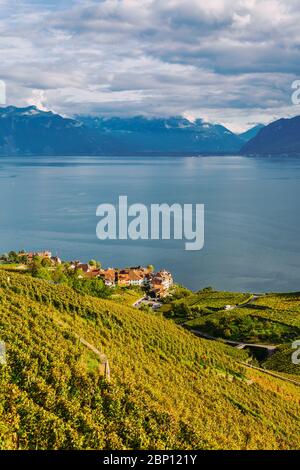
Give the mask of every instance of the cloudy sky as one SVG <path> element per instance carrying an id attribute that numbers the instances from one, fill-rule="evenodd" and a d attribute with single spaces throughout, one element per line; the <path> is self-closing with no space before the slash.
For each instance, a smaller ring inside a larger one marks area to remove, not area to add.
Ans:
<path id="1" fill-rule="evenodd" d="M 86 113 L 105 115 L 143 115 L 154 116 L 184 115 L 190 118 L 201 117 L 212 122 L 220 122 L 234 130 L 243 130 L 258 122 L 268 122 L 279 117 L 300 114 L 300 107 L 291 103 L 291 83 L 300 77 L 300 1 L 296 0 L 102 0 L 95 1 L 69 0 L 0 0 L 0 77 L 7 85 L 7 104 L 22 105 L 32 104 L 67 115 Z"/>

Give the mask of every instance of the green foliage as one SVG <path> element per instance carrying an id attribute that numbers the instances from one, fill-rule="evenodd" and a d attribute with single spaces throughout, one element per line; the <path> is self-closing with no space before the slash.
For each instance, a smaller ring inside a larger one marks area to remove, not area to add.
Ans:
<path id="1" fill-rule="evenodd" d="M 192 309 L 184 302 L 178 302 L 173 305 L 171 310 L 170 311 L 168 316 L 171 318 L 173 317 L 177 319 L 181 318 L 185 320 L 187 320 L 191 318 L 193 318 Z"/>
<path id="2" fill-rule="evenodd" d="M 36 256 L 35 256 L 32 261 L 31 265 L 30 266 L 30 272 L 33 277 L 39 277 L 39 272 L 42 268 L 42 260 L 40 257 Z"/>
<path id="3" fill-rule="evenodd" d="M 67 263 L 59 265 L 53 267 L 51 261 L 46 258 L 43 259 L 37 256 L 33 260 L 29 268 L 29 273 L 32 277 L 47 280 L 51 283 L 67 285 L 79 292 L 102 298 L 107 298 L 111 296 L 111 291 L 100 278 L 87 278 L 81 270 L 77 269 L 71 269 Z"/>
<path id="4" fill-rule="evenodd" d="M 263 342 L 272 344 L 278 344 L 290 342 L 294 339 L 300 337 L 300 295 L 296 293 L 291 294 L 270 294 L 260 297 L 254 302 L 242 308 L 238 308 L 230 311 L 220 311 L 212 312 L 208 315 L 199 317 L 187 322 L 187 326 L 206 332 L 214 336 L 238 341 L 255 342 Z"/>
<path id="5" fill-rule="evenodd" d="M 94 260 L 90 260 L 89 263 L 89 265 L 95 268 L 96 269 L 100 269 L 101 267 L 101 263 L 98 261 Z"/>
<path id="6" fill-rule="evenodd" d="M 220 292 L 214 291 L 210 288 L 206 288 L 201 291 L 187 295 L 183 290 L 181 298 L 179 289 L 178 295 L 162 307 L 161 312 L 168 318 L 173 318 L 177 323 L 182 323 L 191 328 L 200 330 L 213 336 L 236 341 L 271 343 L 277 344 L 289 342 L 300 336 L 300 293 L 284 294 L 271 294 L 265 295 L 246 305 L 251 296 L 247 294 Z M 225 305 L 238 306 L 232 310 L 224 310 Z"/>
<path id="7" fill-rule="evenodd" d="M 47 268 L 43 267 L 38 267 L 40 268 L 36 268 L 33 275 L 37 278 L 47 280 L 51 280 L 52 278 L 51 274 Z"/>
<path id="8" fill-rule="evenodd" d="M 238 361 L 245 360 L 245 353 L 215 342 L 201 340 L 170 321 L 118 303 L 77 292 L 64 283 L 58 285 L 26 275 L 10 273 L 0 270 L 0 336 L 7 348 L 7 366 L 0 366 L 0 449 L 255 449 L 298 449 L 299 443 L 300 387 L 247 368 Z M 98 356 L 81 342 L 80 337 L 108 356 L 111 372 L 111 381 L 107 381 L 101 372 Z"/>
<path id="9" fill-rule="evenodd" d="M 107 287 L 105 285 L 102 279 L 98 278 L 94 278 L 88 279 L 82 276 L 78 276 L 78 272 L 73 273 L 75 274 L 69 273 L 67 275 L 64 273 L 65 280 L 62 282 L 62 279 L 59 283 L 67 283 L 67 284 L 78 292 L 88 294 L 97 297 L 103 298 L 107 298 L 111 296 L 111 290 Z"/>
<path id="10" fill-rule="evenodd" d="M 168 318 L 171 318 L 178 322 L 183 323 L 192 319 L 197 318 L 200 316 L 207 315 L 223 309 L 228 304 L 233 305 L 237 305 L 243 302 L 249 298 L 249 294 L 226 292 L 220 292 L 214 291 L 210 286 L 196 293 L 194 293 L 182 287 L 178 286 L 172 294 L 172 301 L 168 303 L 165 303 L 161 310 L 164 315 Z"/>
<path id="11" fill-rule="evenodd" d="M 69 282 L 70 275 L 69 277 L 67 274 L 67 272 L 64 266 L 62 265 L 57 265 L 51 273 L 51 278 L 54 283 L 61 284 L 65 284 Z"/>
<path id="12" fill-rule="evenodd" d="M 51 267 L 52 265 L 51 260 L 48 258 L 43 258 L 41 261 L 41 263 L 42 267 L 47 268 Z"/>
<path id="13" fill-rule="evenodd" d="M 8 254 L 8 261 L 14 263 L 18 262 L 18 256 L 16 252 L 14 251 L 10 251 Z"/>
<path id="14" fill-rule="evenodd" d="M 253 315 L 241 309 L 228 312 L 220 312 L 204 317 L 189 321 L 186 324 L 191 327 L 210 334 L 210 335 L 236 341 L 257 342 L 276 344 L 292 340 L 300 336 L 300 329 L 294 326 L 291 326 L 265 318 Z"/>
<path id="15" fill-rule="evenodd" d="M 192 291 L 191 291 L 183 286 L 179 285 L 175 285 L 173 289 L 172 290 L 172 301 L 185 298 L 191 295 L 192 295 Z M 171 300 L 167 298 L 167 300 L 168 300 L 170 301 Z"/>

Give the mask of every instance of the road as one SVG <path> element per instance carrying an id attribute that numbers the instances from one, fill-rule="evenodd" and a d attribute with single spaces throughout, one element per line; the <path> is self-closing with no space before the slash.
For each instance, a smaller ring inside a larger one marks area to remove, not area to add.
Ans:
<path id="1" fill-rule="evenodd" d="M 136 301 L 134 302 L 132 306 L 136 308 L 138 308 L 142 302 L 146 300 L 146 296 L 144 296 L 142 297 Z"/>
<path id="2" fill-rule="evenodd" d="M 162 306 L 162 304 L 156 300 L 148 300 L 146 296 L 144 296 L 136 301 L 132 306 L 136 308 L 140 307 L 140 306 L 143 302 L 144 304 L 150 306 L 154 311 Z"/>
<path id="3" fill-rule="evenodd" d="M 230 307 L 226 309 L 227 311 L 236 309 L 240 308 L 244 308 L 253 303 L 259 298 L 263 296 L 265 294 L 255 294 L 247 301 L 243 303 L 237 305 L 231 306 Z M 223 308 L 225 309 L 225 307 Z"/>
<path id="4" fill-rule="evenodd" d="M 73 331 L 73 335 L 85 346 L 90 350 L 96 355 L 98 356 L 100 363 L 101 367 L 100 365 L 99 369 L 104 376 L 105 376 L 108 381 L 110 381 L 110 369 L 109 362 L 107 356 L 97 349 L 97 348 L 87 341 L 82 337 Z M 69 331 L 69 327 L 66 323 L 56 319 L 55 322 L 65 329 Z"/>

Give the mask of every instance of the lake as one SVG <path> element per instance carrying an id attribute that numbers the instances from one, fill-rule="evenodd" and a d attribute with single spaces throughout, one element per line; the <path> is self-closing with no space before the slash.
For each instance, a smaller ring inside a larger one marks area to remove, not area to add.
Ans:
<path id="1" fill-rule="evenodd" d="M 30 251 L 49 250 L 65 259 L 79 259 L 85 262 L 92 258 L 99 259 L 105 267 L 154 264 L 156 269 L 163 268 L 171 270 L 177 282 L 196 290 L 210 285 L 218 289 L 255 292 L 300 290 L 299 264 L 300 232 L 299 206 L 300 202 L 300 158 L 253 158 L 235 157 L 16 157 L 0 158 L 0 252 L 23 249 Z M 155 203 L 205 203 L 205 245 L 201 251 L 184 251 L 184 241 L 175 240 L 101 241 L 96 238 L 96 207 L 102 203 L 117 203 L 119 195 L 127 195 L 129 205 L 138 202 L 148 205 Z"/>

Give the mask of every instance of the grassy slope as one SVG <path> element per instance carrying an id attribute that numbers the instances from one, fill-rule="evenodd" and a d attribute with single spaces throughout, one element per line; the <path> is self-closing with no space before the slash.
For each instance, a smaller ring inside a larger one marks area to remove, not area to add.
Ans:
<path id="1" fill-rule="evenodd" d="M 167 320 L 126 306 L 77 294 L 69 288 L 53 285 L 22 275 L 0 272 L 0 338 L 6 342 L 8 365 L 0 367 L 0 445 L 2 449 L 15 448 L 78 448 L 214 449 L 299 448 L 300 387 L 269 377 L 257 371 L 246 369 L 236 361 L 243 359 L 243 353 L 223 345 L 199 339 Z M 98 372 L 98 358 L 79 341 L 77 334 L 108 355 L 111 369 L 111 380 L 108 384 Z"/>

